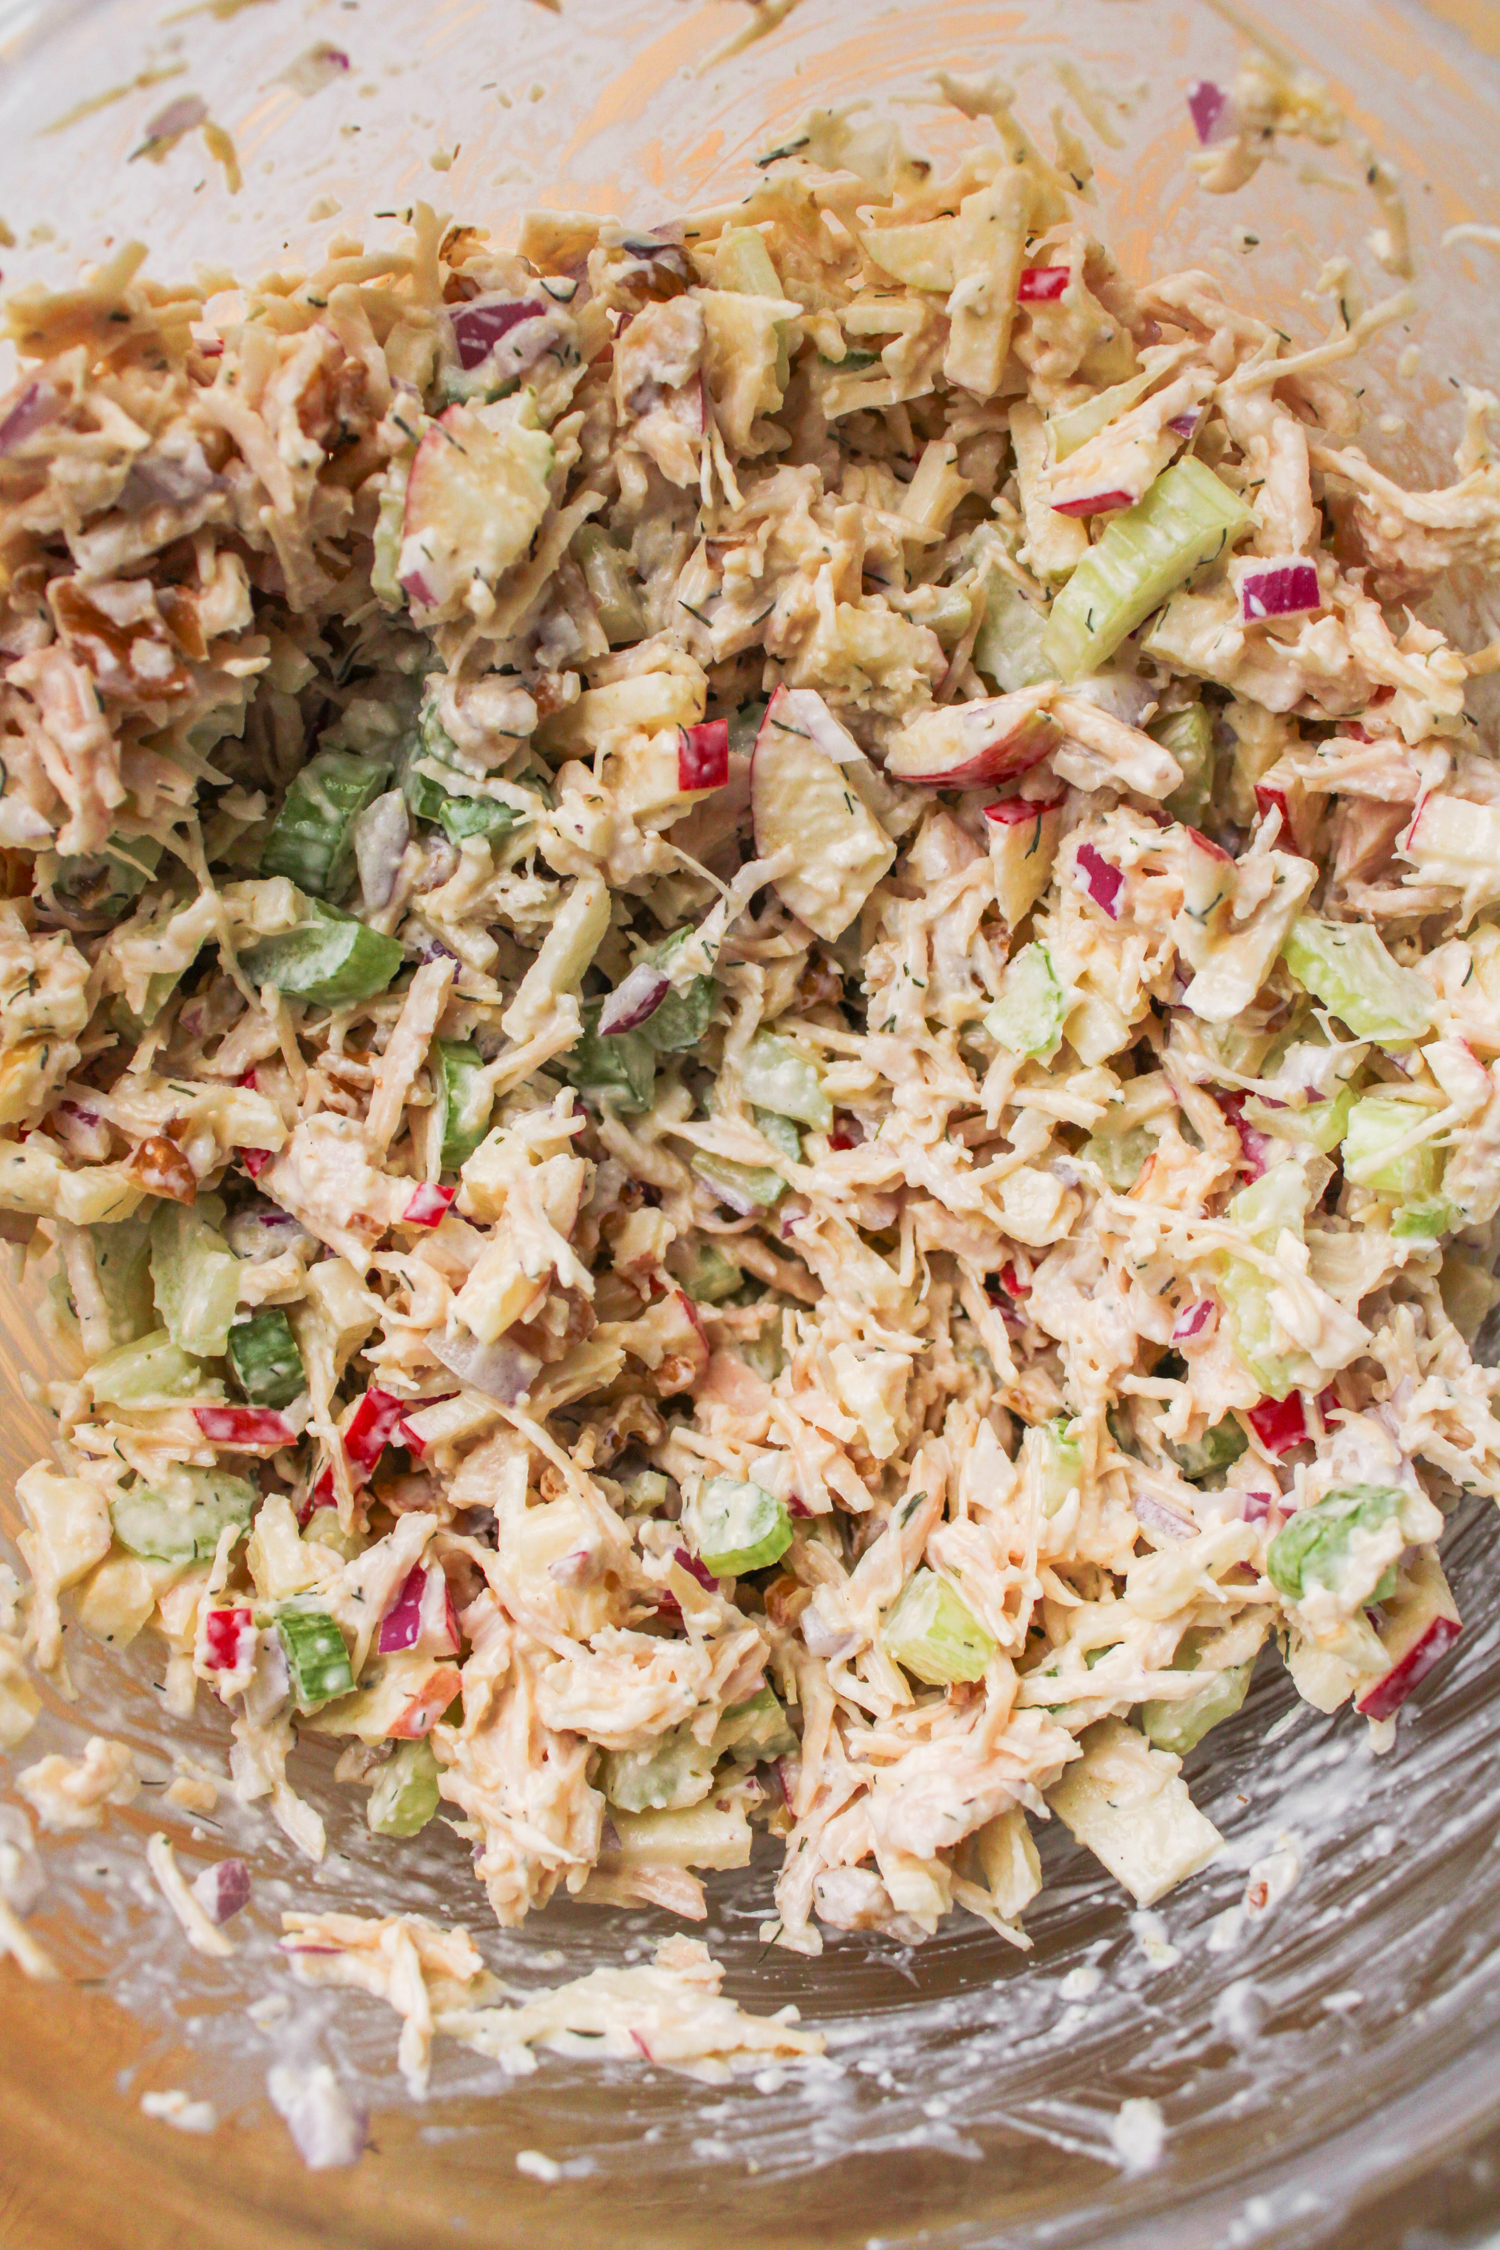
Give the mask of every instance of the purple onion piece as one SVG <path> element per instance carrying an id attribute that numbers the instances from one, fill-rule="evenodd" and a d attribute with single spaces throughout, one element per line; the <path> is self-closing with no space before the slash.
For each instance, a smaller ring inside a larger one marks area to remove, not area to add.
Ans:
<path id="1" fill-rule="evenodd" d="M 673 1559 L 707 1591 L 717 1592 L 718 1582 L 701 1561 L 684 1547 L 679 1546 L 674 1551 Z"/>
<path id="2" fill-rule="evenodd" d="M 1212 1318 L 1216 1308 L 1212 1299 L 1205 1298 L 1199 1300 L 1187 1308 L 1179 1318 L 1173 1328 L 1172 1339 L 1174 1343 L 1193 1338 L 1201 1333 Z"/>
<path id="3" fill-rule="evenodd" d="M 435 1357 L 464 1383 L 503 1405 L 514 1405 L 525 1398 L 541 1369 L 540 1359 L 503 1340 L 490 1345 L 461 1330 L 450 1331 L 428 1340 Z"/>
<path id="4" fill-rule="evenodd" d="M 536 300 L 496 298 L 477 299 L 452 309 L 450 317 L 461 368 L 468 373 L 483 364 L 498 343 L 518 324 L 545 315 L 549 306 Z"/>
<path id="5" fill-rule="evenodd" d="M 1118 900 L 1124 881 L 1123 871 L 1105 859 L 1092 844 L 1084 843 L 1078 847 L 1077 861 L 1085 876 L 1090 898 L 1112 919 L 1118 919 Z"/>
<path id="6" fill-rule="evenodd" d="M 1144 1527 L 1176 1539 L 1189 1539 L 1197 1536 L 1198 1526 L 1192 1519 L 1158 1501 L 1146 1493 L 1138 1493 L 1133 1498 L 1132 1505 L 1135 1516 Z"/>
<path id="7" fill-rule="evenodd" d="M 39 380 L 28 384 L 0 422 L 0 458 L 4 458 L 16 450 L 33 435 L 56 419 L 63 407 L 63 394 L 51 383 Z"/>
<path id="8" fill-rule="evenodd" d="M 385 1655 L 413 1648 L 421 1635 L 423 1598 L 426 1586 L 426 1574 L 422 1565 L 417 1563 L 408 1574 L 394 1603 L 382 1620 L 378 1638 L 378 1652 Z"/>
<path id="9" fill-rule="evenodd" d="M 1189 440 L 1196 432 L 1200 418 L 1197 410 L 1191 410 L 1170 419 L 1166 426 L 1175 434 Z"/>
<path id="10" fill-rule="evenodd" d="M 190 454 L 184 456 L 153 449 L 136 456 L 120 494 L 119 507 L 124 513 L 137 513 L 154 506 L 186 506 L 219 488 L 221 483 L 195 441 Z"/>
<path id="11" fill-rule="evenodd" d="M 1278 1496 L 1268 1492 L 1254 1491 L 1245 1493 L 1242 1508 L 1242 1519 L 1248 1522 L 1260 1522 L 1266 1520 Z"/>
<path id="12" fill-rule="evenodd" d="M 191 1886 L 192 1895 L 209 1920 L 217 1926 L 228 1922 L 248 1905 L 252 1894 L 251 1878 L 246 1862 L 232 1857 L 206 1869 L 196 1877 Z"/>
<path id="13" fill-rule="evenodd" d="M 613 1036 L 633 1030 L 653 1016 L 671 990 L 671 979 L 654 966 L 643 962 L 632 969 L 620 985 L 608 998 L 601 1009 L 598 1028 L 602 1036 Z"/>
<path id="14" fill-rule="evenodd" d="M 1232 128 L 1230 117 L 1230 98 L 1224 89 L 1210 81 L 1196 81 L 1188 89 L 1186 99 L 1199 144 L 1206 145 L 1226 137 Z"/>
<path id="15" fill-rule="evenodd" d="M 1314 611 L 1322 605 L 1316 569 L 1309 561 L 1292 561 L 1245 574 L 1241 582 L 1241 617 L 1247 622 Z"/>
<path id="16" fill-rule="evenodd" d="M 851 1653 L 858 1644 L 856 1635 L 848 1629 L 829 1626 L 813 1603 L 804 1611 L 800 1622 L 804 1642 L 811 1654 L 827 1662 L 833 1662 Z"/>

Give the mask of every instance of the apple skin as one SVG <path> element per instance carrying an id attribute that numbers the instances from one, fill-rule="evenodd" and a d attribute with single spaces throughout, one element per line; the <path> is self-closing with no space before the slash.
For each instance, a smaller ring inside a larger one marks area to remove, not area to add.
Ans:
<path id="1" fill-rule="evenodd" d="M 1355 1699 L 1360 1714 L 1375 1721 L 1389 1718 L 1452 1648 L 1461 1634 L 1461 1621 L 1443 1570 L 1435 1554 L 1422 1552 L 1403 1568 L 1398 1593 L 1389 1608 L 1381 1637 L 1391 1661 L 1390 1667 Z"/>
<path id="2" fill-rule="evenodd" d="M 1050 683 L 1044 690 L 1024 689 L 1008 695 L 948 706 L 922 714 L 896 737 L 887 754 L 886 770 L 890 777 L 916 786 L 962 789 L 1020 775 L 1040 763 L 1062 740 L 1061 731 L 1042 705 L 1054 691 Z"/>

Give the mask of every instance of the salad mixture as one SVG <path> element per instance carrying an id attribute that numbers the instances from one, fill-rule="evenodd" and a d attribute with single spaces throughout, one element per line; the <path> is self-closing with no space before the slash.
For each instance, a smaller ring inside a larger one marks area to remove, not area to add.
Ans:
<path id="1" fill-rule="evenodd" d="M 57 1456 L 19 1479 L 29 1590 L 0 1645 L 0 1743 L 16 1748 L 38 1708 L 30 1670 L 66 1682 L 65 1627 L 161 1653 L 169 1710 L 218 1697 L 232 1733 L 231 1782 L 316 1860 L 325 1834 L 290 1765 L 299 1737 L 324 1736 L 392 1851 L 438 1817 L 467 1839 L 495 1916 L 512 1926 L 559 1891 L 703 1917 L 702 1872 L 745 1865 L 758 1828 L 782 1844 L 774 1938 L 811 1954 L 831 1927 L 920 1939 L 961 1908 L 1018 1944 L 1041 1877 L 1032 1826 L 1054 1813 L 1142 1903 L 1204 1866 L 1219 1846 L 1179 1767 L 1275 1658 L 1310 1704 L 1387 1722 L 1460 1631 L 1437 1548 L 1460 1493 L 1500 1494 L 1496 1375 L 1475 1363 L 1500 1198 L 1500 772 L 1464 709 L 1471 659 L 1416 611 L 1440 580 L 1500 565 L 1500 480 L 1474 396 L 1449 489 L 1409 493 L 1368 463 L 1336 366 L 1402 297 L 1300 350 L 1193 270 L 1136 286 L 1087 228 L 1081 155 L 1043 156 L 996 85 L 949 81 L 975 143 L 944 177 L 881 124 L 815 116 L 744 201 L 652 230 L 538 212 L 513 251 L 418 206 L 399 248 L 335 239 L 322 269 L 214 292 L 157 284 L 130 245 L 65 292 L 23 291 L 7 315 L 25 375 L 1 406 L 0 1201 L 7 1238 L 55 1259 Z M 291 1917 L 310 1977 L 467 1990 L 476 1962 L 430 1926 Z M 20 1776 L 44 1816 L 79 1826 L 130 1784 L 107 1743 Z M 712 1964 L 677 1939 L 683 1990 L 714 1991 Z"/>

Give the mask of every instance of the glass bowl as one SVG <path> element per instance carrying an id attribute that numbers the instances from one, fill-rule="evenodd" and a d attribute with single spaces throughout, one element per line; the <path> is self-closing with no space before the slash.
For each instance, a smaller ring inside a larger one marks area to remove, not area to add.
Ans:
<path id="1" fill-rule="evenodd" d="M 184 1732 L 164 1727 L 145 1665 L 67 1633 L 76 1703 L 52 1696 L 22 1759 L 100 1728 L 137 1746 L 148 1787 L 100 1833 L 46 1852 L 51 1885 L 31 1924 L 65 1973 L 43 1986 L 0 1964 L 0 2237 L 26 2249 L 152 2250 L 210 2233 L 219 2250 L 602 2241 L 630 2250 L 731 2239 L 744 2250 L 867 2245 L 1341 2245 L 1349 2250 L 1476 2241 L 1500 2211 L 1500 1805 L 1488 1769 L 1500 1750 L 1495 1519 L 1475 1503 L 1449 1540 L 1466 1631 L 1455 1658 L 1403 1715 L 1395 1749 L 1377 1758 L 1359 1721 L 1313 1714 L 1270 1658 L 1243 1713 L 1192 1760 L 1194 1795 L 1229 1840 L 1220 1863 L 1147 1915 L 1050 1829 L 1028 1956 L 959 1921 L 917 1953 L 848 1936 L 811 1962 L 760 1946 L 773 1868 L 712 1879 L 708 1934 L 735 1996 L 758 2010 L 793 2002 L 829 2036 L 822 2068 L 724 2085 L 552 2057 L 520 2081 L 444 2055 L 425 2108 L 407 2103 L 394 2072 L 395 2018 L 352 1994 L 286 2001 L 275 1937 L 282 1906 L 411 1904 L 469 1927 L 518 1988 L 645 1954 L 660 1921 L 561 1904 L 507 1936 L 493 1932 L 456 1838 L 379 1847 L 329 1789 L 329 1760 L 303 1751 L 298 1779 L 330 1813 L 331 1857 L 316 1872 L 225 1799 L 197 1831 L 161 1797 Z M 391 0 L 14 0 L 0 6 L 0 213 L 14 238 L 5 279 L 70 276 L 80 258 L 138 234 L 158 274 L 303 262 L 338 228 L 375 235 L 418 198 L 504 233 L 534 203 L 615 213 L 647 226 L 692 203 L 734 199 L 810 105 L 855 97 L 891 99 L 934 154 L 956 147 L 970 129 L 932 104 L 932 69 L 1005 73 L 1031 123 L 1076 100 L 1059 66 L 1078 65 L 1095 107 L 1100 228 L 1132 273 L 1201 264 L 1300 337 L 1321 333 L 1324 260 L 1360 249 L 1376 217 L 1348 151 L 1294 145 L 1231 201 L 1206 197 L 1190 175 L 1186 84 L 1229 75 L 1249 24 L 1327 78 L 1357 130 L 1404 172 L 1419 268 L 1413 310 L 1360 361 L 1370 452 L 1404 475 L 1437 479 L 1458 431 L 1454 382 L 1483 379 L 1500 335 L 1487 244 L 1442 245 L 1449 226 L 1500 219 L 1490 157 L 1500 84 L 1500 7 L 1280 0 L 1246 11 L 1145 0 L 807 0 L 779 20 L 776 0 Z M 257 1873 L 249 1936 L 227 1964 L 188 1954 L 143 1871 L 141 1840 L 164 1824 L 186 1855 L 233 1838 Z M 312 2053 L 327 2057 L 373 2110 L 372 2148 L 351 2171 L 305 2172 L 264 2097 L 268 2065 Z M 49 1372 L 41 1280 L 33 1273 L 0 1299 L 0 1519 L 18 1471 L 47 1447 L 35 1386 Z M 151 119 L 190 93 L 231 133 L 245 179 L 237 195 L 196 133 L 156 163 L 141 151 Z M 1111 2134 L 1123 2101 L 1155 2099 L 1167 2128 L 1159 2163 L 1131 2171 Z M 177 2087 L 214 2102 L 223 2124 L 200 2138 L 143 2115 L 141 2093 Z M 1277 1850 L 1301 1870 L 1289 1894 L 1257 1920 L 1241 1909 L 1249 1868 Z M 187 1735 L 204 1762 L 222 1764 L 223 1735 L 205 1711 Z"/>

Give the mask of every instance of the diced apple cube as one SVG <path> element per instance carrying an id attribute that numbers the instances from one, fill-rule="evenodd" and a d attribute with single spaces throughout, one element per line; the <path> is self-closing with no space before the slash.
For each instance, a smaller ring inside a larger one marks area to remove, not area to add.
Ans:
<path id="1" fill-rule="evenodd" d="M 512 401 L 493 407 L 452 406 L 425 434 L 415 455 L 407 487 L 398 575 L 413 611 L 427 620 L 456 616 L 483 603 L 483 594 L 526 555 L 548 509 L 554 452 L 551 436 L 521 420 Z"/>
<path id="2" fill-rule="evenodd" d="M 803 729 L 786 726 L 787 690 L 777 690 L 758 734 L 751 770 L 751 807 L 758 856 L 764 859 L 791 852 L 792 867 L 773 881 L 785 905 L 825 941 L 832 942 L 852 923 L 876 883 L 894 862 L 896 846 L 852 785 L 847 768 L 831 761 Z"/>
<path id="3" fill-rule="evenodd" d="M 1045 708 L 1056 690 L 1051 682 L 1003 696 L 931 708 L 910 721 L 895 738 L 885 760 L 890 777 L 918 785 L 958 789 L 1017 775 L 1040 763 L 1064 738 Z"/>
<path id="4" fill-rule="evenodd" d="M 1048 1803 L 1077 1839 L 1093 1852 L 1143 1907 L 1207 1864 L 1223 1846 L 1218 1830 L 1195 1808 L 1180 1775 L 1180 1760 L 1151 1746 L 1138 1730 L 1117 1719 L 1099 1721 L 1081 1737 L 1082 1754 L 1048 1793 Z"/>

